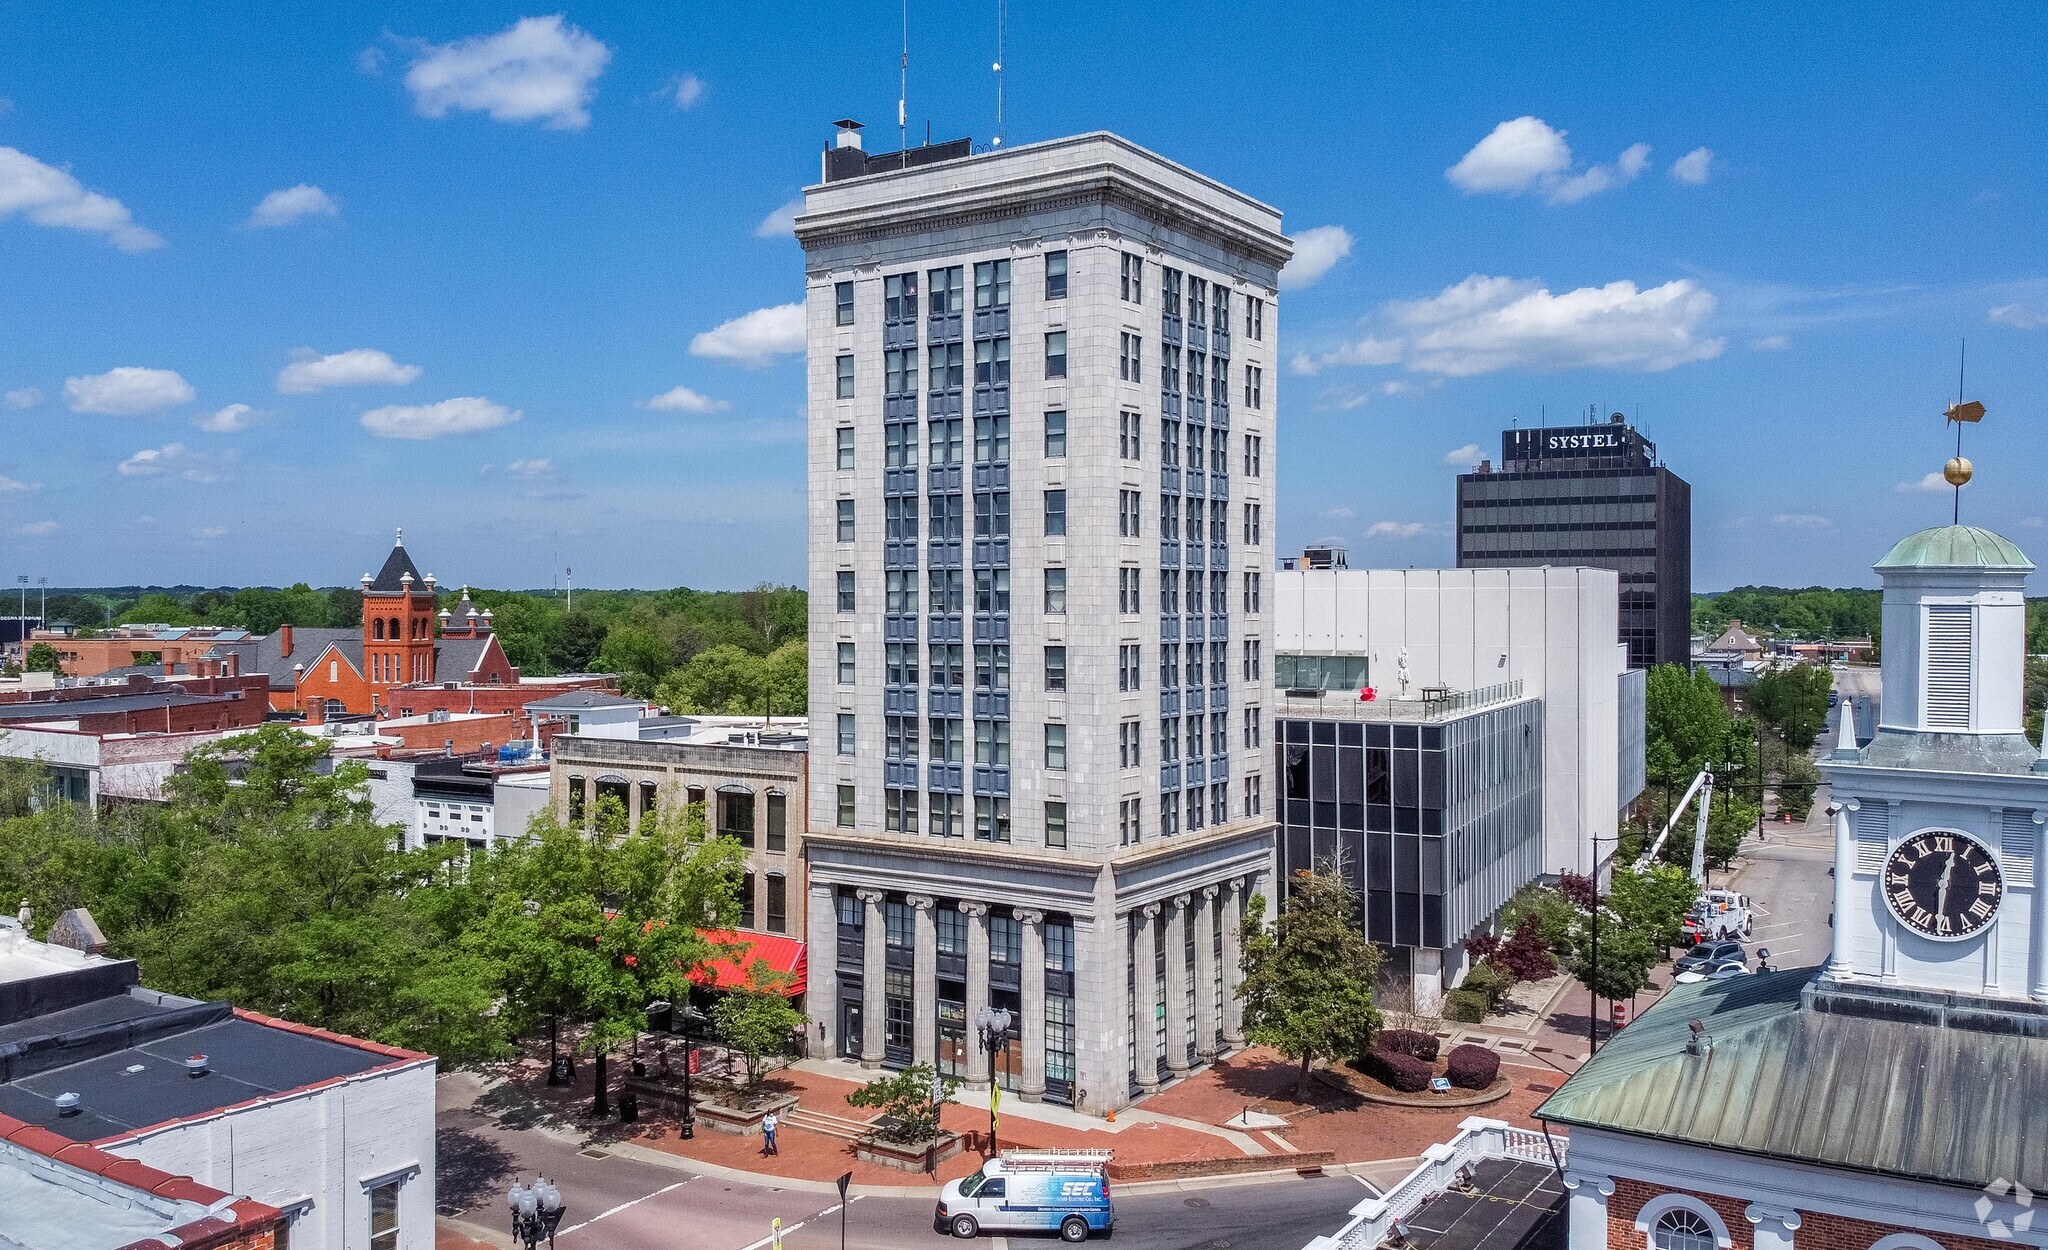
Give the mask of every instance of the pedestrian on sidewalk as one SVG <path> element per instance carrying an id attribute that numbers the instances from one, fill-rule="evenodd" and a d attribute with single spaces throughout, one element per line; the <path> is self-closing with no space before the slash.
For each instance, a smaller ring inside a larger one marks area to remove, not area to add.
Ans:
<path id="1" fill-rule="evenodd" d="M 779 1126 L 779 1120 L 776 1114 L 771 1111 L 765 1117 L 762 1123 L 765 1148 L 765 1154 L 772 1156 L 779 1154 L 777 1143 L 777 1133 Z"/>

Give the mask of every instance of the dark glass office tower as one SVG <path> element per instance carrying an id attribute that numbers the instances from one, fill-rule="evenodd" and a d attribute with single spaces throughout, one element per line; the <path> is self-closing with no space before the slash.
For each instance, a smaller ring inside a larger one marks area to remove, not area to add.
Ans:
<path id="1" fill-rule="evenodd" d="M 1615 413 L 1604 425 L 1504 430 L 1500 466 L 1485 461 L 1458 479 L 1458 565 L 1462 568 L 1589 566 L 1616 570 L 1620 580 L 1619 623 L 1632 667 L 1688 662 L 1690 637 L 1690 485 L 1658 461 L 1655 447 Z"/>

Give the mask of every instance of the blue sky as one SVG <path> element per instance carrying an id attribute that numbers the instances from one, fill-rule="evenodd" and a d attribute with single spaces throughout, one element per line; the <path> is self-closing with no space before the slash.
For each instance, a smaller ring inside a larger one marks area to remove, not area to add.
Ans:
<path id="1" fill-rule="evenodd" d="M 800 298 L 800 249 L 768 220 L 812 178 L 832 118 L 868 119 L 871 151 L 894 146 L 898 5 L 584 5 L 558 12 L 500 5 L 39 5 L 0 2 L 0 544 L 6 568 L 63 583 L 348 581 L 375 564 L 393 525 L 442 580 L 543 587 L 566 564 L 583 585 L 723 587 L 803 575 L 803 382 L 785 317 L 739 318 Z M 1992 410 L 1967 447 L 1980 468 L 1964 513 L 2048 554 L 2042 434 L 2048 410 L 2048 129 L 2047 10 L 2016 4 L 1919 15 L 1902 6 L 1717 6 L 1707 16 L 1592 4 L 1372 13 L 1355 6 L 1029 4 L 1009 11 L 1008 142 L 1109 128 L 1276 205 L 1323 270 L 1297 269 L 1284 296 L 1280 544 L 1344 538 L 1357 565 L 1449 564 L 1455 453 L 1496 455 L 1502 427 L 1616 408 L 1633 416 L 1695 488 L 1695 585 L 1857 583 L 1898 533 L 1947 519 L 1948 497 L 1916 487 L 1949 454 L 1940 417 L 1967 336 L 1972 394 Z M 994 4 L 912 6 L 912 134 L 987 139 L 994 126 Z"/>

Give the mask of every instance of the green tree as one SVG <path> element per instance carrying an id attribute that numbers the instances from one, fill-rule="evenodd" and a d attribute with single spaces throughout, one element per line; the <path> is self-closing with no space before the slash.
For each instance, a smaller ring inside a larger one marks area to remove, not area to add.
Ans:
<path id="1" fill-rule="evenodd" d="M 758 712 L 763 705 L 767 687 L 764 658 L 728 643 L 701 653 L 671 674 L 657 689 L 661 702 L 675 711 L 714 714 Z"/>
<path id="2" fill-rule="evenodd" d="M 1776 788 L 1780 811 L 1800 821 L 1805 820 L 1813 804 L 1816 788 L 1821 779 L 1818 769 L 1807 755 L 1800 753 L 1787 756 Z"/>
<path id="3" fill-rule="evenodd" d="M 1660 950 L 1679 944 L 1682 937 L 1682 921 L 1698 897 L 1699 887 L 1686 870 L 1671 864 L 1653 864 L 1640 873 L 1627 868 L 1614 870 L 1606 901 L 1607 905 L 1625 926 L 1648 933 Z"/>
<path id="4" fill-rule="evenodd" d="M 723 1043 L 740 1054 L 746 1066 L 748 1085 L 757 1085 L 761 1079 L 765 1058 L 782 1052 L 795 1032 L 806 1024 L 806 1017 L 792 1006 L 786 997 L 771 987 L 756 989 L 741 988 L 725 991 L 713 1006 L 711 1016 L 714 1035 Z"/>
<path id="5" fill-rule="evenodd" d="M 93 598 L 77 594 L 57 594 L 49 596 L 46 606 L 47 619 L 52 622 L 63 621 L 82 627 L 97 627 L 103 625 L 108 617 L 104 604 Z"/>
<path id="6" fill-rule="evenodd" d="M 743 865 L 741 848 L 729 840 L 710 838 L 694 805 L 642 819 L 637 833 L 626 832 L 626 814 L 612 795 L 599 799 L 590 833 L 564 826 L 547 811 L 535 819 L 525 840 L 503 845 L 471 871 L 485 897 L 465 943 L 497 968 L 508 1025 L 519 1033 L 559 1015 L 587 1025 L 582 1047 L 596 1058 L 596 1112 L 609 1110 L 607 1056 L 646 1027 L 645 1006 L 653 1000 L 687 1001 L 691 972 L 716 954 L 701 932 L 733 910 Z"/>
<path id="7" fill-rule="evenodd" d="M 1681 665 L 1669 664 L 1652 668 L 1646 678 L 1646 761 L 1649 778 L 1664 784 L 1685 786 L 1701 768 L 1718 767 L 1733 756 L 1735 728 L 1718 686 L 1704 669 L 1689 674 Z"/>
<path id="8" fill-rule="evenodd" d="M 1832 688 L 1832 672 L 1825 667 L 1801 664 L 1767 670 L 1757 678 L 1748 691 L 1749 704 L 1764 723 L 1775 728 L 1790 747 L 1803 752 L 1812 748 L 1827 720 L 1829 692 Z"/>
<path id="9" fill-rule="evenodd" d="M 325 591 L 327 626 L 334 628 L 360 628 L 362 621 L 362 591 L 356 587 L 336 587 Z"/>
<path id="10" fill-rule="evenodd" d="M 592 672 L 605 642 L 605 628 L 590 612 L 576 611 L 564 615 L 560 629 L 550 641 L 548 651 L 549 662 L 559 673 Z"/>
<path id="11" fill-rule="evenodd" d="M 201 623 L 200 615 L 178 599 L 164 593 L 151 593 L 143 596 L 118 616 L 116 624 L 157 623 L 175 626 L 187 626 Z"/>
<path id="12" fill-rule="evenodd" d="M 881 1111 L 875 1132 L 878 1139 L 900 1145 L 922 1145 L 938 1138 L 941 1126 L 941 1110 L 959 1088 L 959 1077 L 939 1076 L 931 1065 L 918 1062 L 893 1075 L 874 1079 L 845 1097 L 849 1105 Z"/>
<path id="13" fill-rule="evenodd" d="M 799 640 L 783 644 L 767 655 L 764 661 L 764 681 L 772 700 L 773 709 L 777 715 L 805 715 L 808 708 L 808 648 L 806 642 Z"/>
<path id="14" fill-rule="evenodd" d="M 1381 953 L 1366 940 L 1356 924 L 1356 899 L 1345 879 L 1335 874 L 1298 872 L 1275 927 L 1264 924 L 1264 899 L 1254 897 L 1247 909 L 1242 928 L 1242 980 L 1236 992 L 1243 1001 L 1247 1036 L 1258 1044 L 1271 1046 L 1299 1064 L 1296 1093 L 1306 1098 L 1313 1064 L 1367 1051 L 1381 1024 L 1372 996 Z"/>
<path id="15" fill-rule="evenodd" d="M 56 648 L 47 642 L 37 642 L 30 646 L 26 656 L 26 667 L 28 671 L 39 671 L 62 675 L 63 672 L 61 658 Z"/>
<path id="16" fill-rule="evenodd" d="M 1737 790 L 1720 789 L 1715 793 L 1709 819 L 1705 853 L 1706 866 L 1717 870 L 1726 868 L 1739 853 L 1744 842 L 1757 826 L 1761 808 Z M 1683 845 L 1684 858 L 1689 862 L 1692 844 L 1689 827 Z"/>
<path id="17" fill-rule="evenodd" d="M 641 686 L 649 694 L 671 667 L 669 646 L 652 630 L 637 625 L 618 625 L 609 630 L 595 661 L 595 671 L 621 673 L 629 686 Z"/>

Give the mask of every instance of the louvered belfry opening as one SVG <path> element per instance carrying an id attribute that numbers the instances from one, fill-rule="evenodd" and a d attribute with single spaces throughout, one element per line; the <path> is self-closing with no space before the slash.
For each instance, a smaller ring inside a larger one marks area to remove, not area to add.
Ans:
<path id="1" fill-rule="evenodd" d="M 1967 604 L 1927 604 L 1924 643 L 1924 717 L 1926 728 L 1968 730 L 1972 724 L 1973 655 L 1973 608 Z"/>

